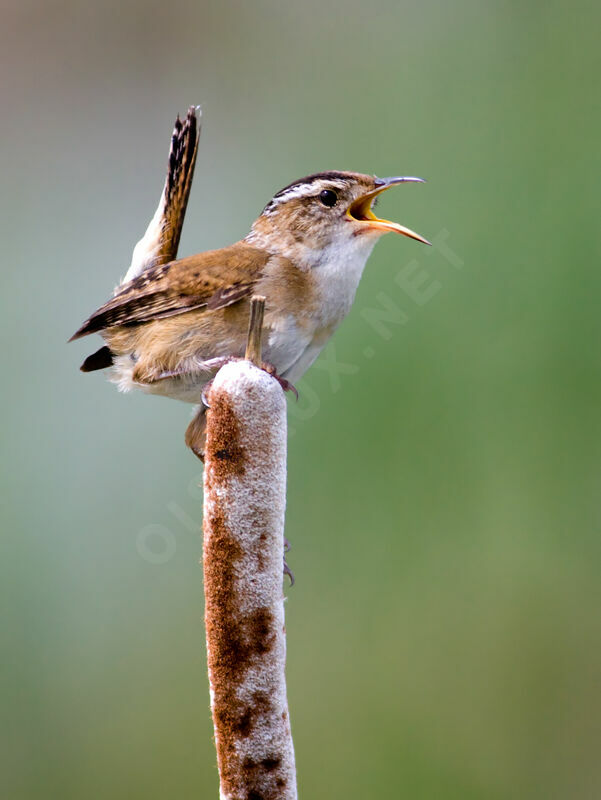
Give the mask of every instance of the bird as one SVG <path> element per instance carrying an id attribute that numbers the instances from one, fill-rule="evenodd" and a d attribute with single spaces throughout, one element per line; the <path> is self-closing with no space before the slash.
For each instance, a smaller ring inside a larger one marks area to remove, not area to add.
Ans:
<path id="1" fill-rule="evenodd" d="M 314 173 L 291 182 L 271 198 L 244 238 L 229 246 L 180 258 L 176 255 L 195 165 L 199 134 L 198 109 L 192 106 L 183 124 L 178 117 L 173 134 L 166 182 L 158 209 L 143 239 L 136 246 L 131 266 L 111 298 L 90 315 L 69 341 L 99 332 L 106 344 L 82 363 L 81 370 L 87 372 L 109 367 L 109 378 L 122 391 L 136 389 L 198 405 L 186 432 L 186 443 L 202 461 L 202 443 L 206 424 L 206 405 L 202 401 L 204 391 L 226 359 L 244 356 L 251 298 L 256 294 L 266 297 L 263 334 L 263 358 L 285 386 L 294 384 L 310 367 L 351 308 L 366 263 L 379 237 L 391 231 L 429 245 L 430 241 L 406 227 L 374 215 L 374 203 L 384 191 L 404 183 L 425 182 L 421 178 L 406 176 L 383 178 L 351 171 L 327 171 Z"/>

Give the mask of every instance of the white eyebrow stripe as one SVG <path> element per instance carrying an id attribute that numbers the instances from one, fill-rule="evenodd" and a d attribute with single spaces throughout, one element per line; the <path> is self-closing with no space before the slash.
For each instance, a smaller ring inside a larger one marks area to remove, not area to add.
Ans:
<path id="1" fill-rule="evenodd" d="M 295 185 L 277 195 L 269 202 L 263 213 L 269 213 L 282 203 L 295 199 L 314 196 L 324 189 L 336 188 L 343 191 L 347 184 L 342 181 L 338 181 L 334 179 L 324 179 Z"/>

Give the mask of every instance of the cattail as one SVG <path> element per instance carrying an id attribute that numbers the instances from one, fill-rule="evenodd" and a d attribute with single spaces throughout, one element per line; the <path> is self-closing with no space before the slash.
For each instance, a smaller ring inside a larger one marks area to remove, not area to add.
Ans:
<path id="1" fill-rule="evenodd" d="M 283 579 L 286 482 L 286 405 L 283 390 L 274 378 L 247 359 L 227 363 L 217 375 L 208 394 L 207 431 L 204 479 L 204 535 L 203 554 L 206 630 L 211 701 L 222 800 L 292 800 L 297 797 L 294 755 L 286 695 Z M 254 302 L 247 357 L 260 362 L 260 330 L 262 322 L 262 298 Z"/>

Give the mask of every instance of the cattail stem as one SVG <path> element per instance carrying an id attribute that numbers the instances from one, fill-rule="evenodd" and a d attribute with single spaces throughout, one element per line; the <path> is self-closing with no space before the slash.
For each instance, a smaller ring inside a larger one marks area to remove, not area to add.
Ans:
<path id="1" fill-rule="evenodd" d="M 259 295 L 255 295 L 251 298 L 250 305 L 250 314 L 247 344 L 245 358 L 257 366 L 261 366 L 262 346 L 262 333 L 265 303 L 266 297 Z"/>
<path id="2" fill-rule="evenodd" d="M 295 800 L 297 796 L 295 766 L 286 695 L 283 584 L 284 528 L 286 473 L 286 404 L 280 383 L 255 365 L 246 360 L 229 362 L 219 371 L 210 389 L 204 479 L 203 557 L 206 631 L 211 702 L 220 779 L 220 800 Z M 251 357 L 260 359 L 260 334 L 251 349 Z M 262 302 L 254 306 L 262 317 Z"/>

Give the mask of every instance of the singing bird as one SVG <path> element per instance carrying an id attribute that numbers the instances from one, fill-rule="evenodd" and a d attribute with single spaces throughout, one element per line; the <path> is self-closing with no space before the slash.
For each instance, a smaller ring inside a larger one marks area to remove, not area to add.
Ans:
<path id="1" fill-rule="evenodd" d="M 202 460 L 202 451 L 192 445 L 203 435 L 206 408 L 201 401 L 203 390 L 226 358 L 244 356 L 251 298 L 255 293 L 266 297 L 262 356 L 284 382 L 296 382 L 311 365 L 351 308 L 365 264 L 377 240 L 386 232 L 395 232 L 429 245 L 427 239 L 397 223 L 376 217 L 371 206 L 382 192 L 398 184 L 424 181 L 415 177 L 379 178 L 371 175 L 341 171 L 319 172 L 294 181 L 273 195 L 243 240 L 224 248 L 175 259 L 195 164 L 199 131 L 197 109 L 191 108 L 184 123 L 177 120 L 172 140 L 167 178 L 159 206 L 143 239 L 136 246 L 131 266 L 112 298 L 91 315 L 74 334 L 73 340 L 98 331 L 107 344 L 85 360 L 81 367 L 84 372 L 110 367 L 109 378 L 124 392 L 134 388 L 200 405 L 186 433 L 186 442 Z"/>

